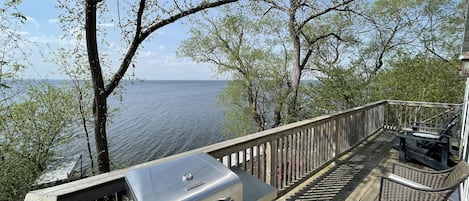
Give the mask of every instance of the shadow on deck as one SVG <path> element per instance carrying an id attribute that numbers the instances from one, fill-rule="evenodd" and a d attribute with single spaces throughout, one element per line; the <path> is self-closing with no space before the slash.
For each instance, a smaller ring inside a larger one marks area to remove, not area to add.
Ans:
<path id="1" fill-rule="evenodd" d="M 392 164 L 398 161 L 397 159 L 398 152 L 392 149 L 392 145 L 399 142 L 395 137 L 395 133 L 390 131 L 384 131 L 373 136 L 373 138 L 359 146 L 329 166 L 323 171 L 310 178 L 301 185 L 280 198 L 279 200 L 371 200 L 375 200 L 379 194 L 380 176 L 381 176 L 392 170 Z"/>

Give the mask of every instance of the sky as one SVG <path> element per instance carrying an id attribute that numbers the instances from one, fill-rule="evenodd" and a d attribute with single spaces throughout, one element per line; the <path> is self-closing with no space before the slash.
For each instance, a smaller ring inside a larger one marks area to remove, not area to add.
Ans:
<path id="1" fill-rule="evenodd" d="M 146 80 L 204 80 L 221 79 L 213 71 L 209 64 L 204 64 L 192 62 L 189 58 L 178 58 L 175 54 L 177 48 L 181 41 L 188 37 L 188 32 L 189 28 L 181 23 L 175 23 L 161 29 L 156 32 L 151 39 L 144 44 L 144 49 L 140 48 L 138 57 L 133 59 L 137 62 L 134 73 L 129 69 L 127 75 L 134 74 L 136 78 Z M 31 65 L 25 70 L 23 78 L 30 79 L 67 79 L 67 76 L 60 72 L 59 67 L 52 62 L 53 56 L 50 52 L 55 50 L 59 47 L 72 47 L 76 42 L 70 38 L 63 38 L 64 34 L 61 29 L 59 24 L 58 17 L 63 11 L 56 7 L 57 0 L 24 0 L 19 7 L 20 12 L 27 17 L 27 21 L 19 31 L 24 37 L 36 44 L 30 47 L 31 55 L 29 58 Z M 119 45 L 120 37 L 116 34 L 108 34 L 105 39 L 109 42 L 109 47 L 100 47 L 100 52 L 110 55 L 112 61 L 119 61 L 118 57 L 126 50 Z M 116 26 L 113 22 L 105 22 L 100 26 Z M 115 69 L 119 62 L 114 62 L 110 67 Z"/>

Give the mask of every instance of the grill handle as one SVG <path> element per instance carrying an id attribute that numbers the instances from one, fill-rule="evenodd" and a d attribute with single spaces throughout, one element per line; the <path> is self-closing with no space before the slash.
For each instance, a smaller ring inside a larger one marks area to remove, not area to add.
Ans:
<path id="1" fill-rule="evenodd" d="M 216 200 L 218 201 L 233 201 L 235 200 L 230 197 L 224 197 L 226 198 L 220 198 Z"/>

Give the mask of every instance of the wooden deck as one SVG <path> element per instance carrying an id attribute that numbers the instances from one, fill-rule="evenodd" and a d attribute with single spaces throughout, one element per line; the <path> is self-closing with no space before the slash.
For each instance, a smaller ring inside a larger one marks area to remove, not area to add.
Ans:
<path id="1" fill-rule="evenodd" d="M 380 184 L 380 177 L 392 170 L 392 164 L 398 161 L 398 152 L 391 149 L 392 145 L 398 142 L 393 132 L 389 131 L 385 131 L 375 135 L 365 142 L 339 159 L 335 164 L 331 164 L 322 171 L 310 178 L 301 185 L 291 191 L 277 200 L 363 200 L 375 200 L 378 196 Z"/>
<path id="2" fill-rule="evenodd" d="M 438 125 L 442 116 L 460 105 L 454 104 L 384 100 L 362 106 L 285 125 L 271 129 L 218 143 L 163 158 L 64 184 L 48 188 L 31 191 L 26 196 L 25 201 L 55 201 L 94 200 L 112 197 L 118 200 L 125 200 L 126 189 L 125 176 L 128 172 L 137 169 L 161 164 L 182 157 L 201 152 L 209 154 L 229 167 L 237 167 L 254 176 L 263 182 L 276 188 L 281 200 L 374 200 L 378 195 L 380 184 L 380 177 L 391 170 L 391 165 L 397 161 L 397 153 L 391 150 L 391 146 L 396 143 L 395 133 L 386 130 L 398 130 L 408 127 L 414 123 L 423 121 Z"/>

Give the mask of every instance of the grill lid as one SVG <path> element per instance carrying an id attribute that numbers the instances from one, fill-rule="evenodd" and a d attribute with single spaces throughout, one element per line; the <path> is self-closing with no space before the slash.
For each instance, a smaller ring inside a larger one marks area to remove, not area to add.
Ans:
<path id="1" fill-rule="evenodd" d="M 205 153 L 198 153 L 180 158 L 161 164 L 131 171 L 127 173 L 125 177 L 130 194 L 138 201 L 151 200 L 199 200 L 241 182 L 239 177 L 217 160 Z"/>

